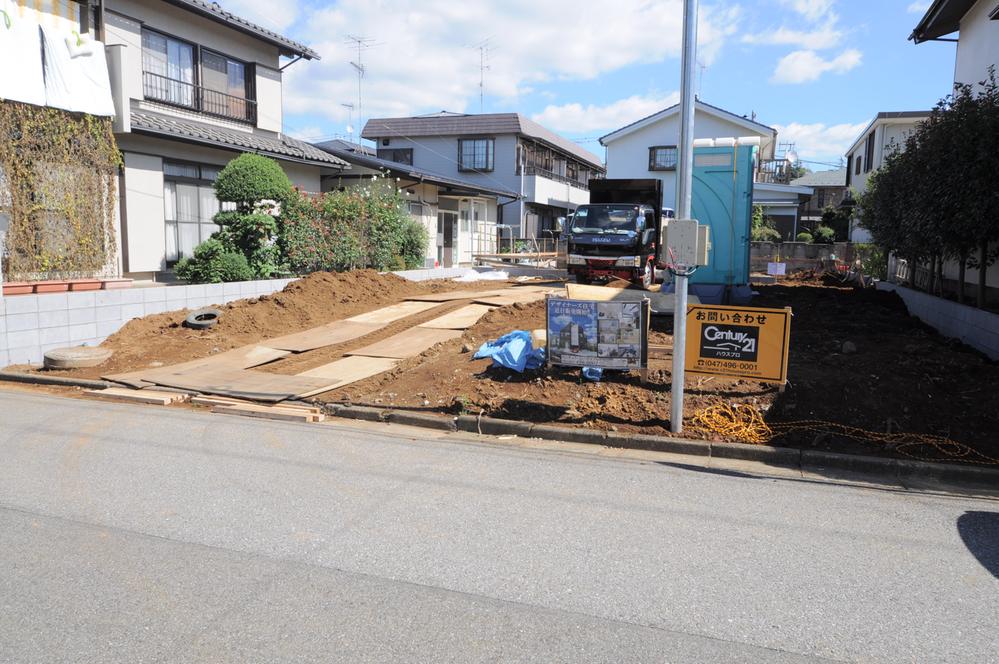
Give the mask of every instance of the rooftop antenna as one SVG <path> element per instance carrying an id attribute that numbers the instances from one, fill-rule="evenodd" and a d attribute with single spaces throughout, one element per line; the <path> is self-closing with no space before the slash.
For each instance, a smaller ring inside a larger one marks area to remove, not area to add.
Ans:
<path id="1" fill-rule="evenodd" d="M 703 78 L 704 72 L 707 66 L 703 61 L 699 60 L 698 59 L 697 63 L 699 70 L 698 77 L 697 92 L 696 97 L 700 98 L 702 92 Z"/>
<path id="2" fill-rule="evenodd" d="M 366 72 L 366 69 L 362 61 L 363 52 L 377 45 L 374 39 L 361 36 L 347 35 L 345 42 L 349 45 L 357 46 L 357 60 L 349 63 L 357 71 L 358 81 L 358 92 L 357 101 L 358 125 L 363 127 L 362 96 L 362 80 Z M 358 132 L 358 142 L 360 139 L 360 132 Z"/>
<path id="3" fill-rule="evenodd" d="M 355 107 L 353 103 L 341 103 L 341 107 L 342 106 L 348 109 L 348 122 L 346 130 L 347 130 L 348 138 L 352 140 L 353 138 L 353 122 L 352 118 L 353 112 Z"/>
<path id="4" fill-rule="evenodd" d="M 492 35 L 483 40 L 477 44 L 471 46 L 479 51 L 480 61 L 480 81 L 479 85 L 480 99 L 480 113 L 484 113 L 484 77 L 485 71 L 489 70 L 490 66 L 486 64 L 488 55 L 494 48 L 491 43 Z"/>

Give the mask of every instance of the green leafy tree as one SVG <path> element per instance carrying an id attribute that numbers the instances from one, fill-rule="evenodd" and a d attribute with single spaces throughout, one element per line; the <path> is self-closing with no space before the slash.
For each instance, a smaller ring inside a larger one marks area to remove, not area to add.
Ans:
<path id="1" fill-rule="evenodd" d="M 773 220 L 765 215 L 762 205 L 754 205 L 752 209 L 751 228 L 751 240 L 758 242 L 780 242 L 781 238 L 780 234 L 776 229 Z"/>
<path id="2" fill-rule="evenodd" d="M 830 244 L 834 242 L 835 236 L 835 232 L 831 227 L 821 225 L 814 229 L 812 236 L 815 242 L 826 244 Z"/>
<path id="3" fill-rule="evenodd" d="M 796 239 L 797 242 L 806 243 L 812 243 L 814 238 L 809 232 L 803 231 L 797 234 Z"/>

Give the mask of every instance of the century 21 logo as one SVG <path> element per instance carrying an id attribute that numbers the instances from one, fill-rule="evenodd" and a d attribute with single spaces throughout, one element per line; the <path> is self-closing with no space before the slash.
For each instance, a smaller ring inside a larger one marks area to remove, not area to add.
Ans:
<path id="1" fill-rule="evenodd" d="M 720 324 L 702 325 L 702 332 L 700 342 L 701 357 L 756 362 L 758 355 L 759 328 L 754 326 L 744 326 Z"/>

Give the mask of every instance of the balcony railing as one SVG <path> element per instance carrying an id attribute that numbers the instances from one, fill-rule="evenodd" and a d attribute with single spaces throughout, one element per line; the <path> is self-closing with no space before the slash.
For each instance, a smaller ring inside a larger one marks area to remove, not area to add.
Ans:
<path id="1" fill-rule="evenodd" d="M 228 119 L 254 124 L 256 120 L 256 101 L 242 97 L 231 95 L 201 86 L 196 85 L 151 72 L 143 71 L 143 90 L 145 99 L 157 101 Z"/>
<path id="2" fill-rule="evenodd" d="M 755 179 L 758 183 L 781 184 L 789 184 L 791 179 L 791 173 L 792 163 L 786 159 L 771 159 L 767 160 L 760 160 Z"/>
<path id="3" fill-rule="evenodd" d="M 539 176 L 576 187 L 584 190 L 588 190 L 588 183 L 572 178 L 554 173 L 554 172 L 537 167 L 528 165 L 524 167 L 524 173 L 529 176 L 534 175 Z"/>

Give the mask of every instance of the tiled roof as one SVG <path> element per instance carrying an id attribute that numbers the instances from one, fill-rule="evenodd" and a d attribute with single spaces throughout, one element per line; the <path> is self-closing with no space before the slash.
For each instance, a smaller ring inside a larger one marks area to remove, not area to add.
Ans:
<path id="1" fill-rule="evenodd" d="M 236 30 L 249 34 L 281 48 L 283 55 L 300 56 L 306 59 L 320 59 L 319 54 L 305 45 L 283 36 L 273 31 L 253 23 L 226 10 L 217 2 L 207 2 L 203 0 L 165 0 L 172 4 L 197 13 L 224 24 Z M 276 9 L 281 10 L 280 3 L 273 3 Z"/>
<path id="2" fill-rule="evenodd" d="M 189 120 L 170 117 L 144 111 L 131 111 L 131 127 L 133 132 L 151 135 L 162 136 L 191 142 L 247 152 L 254 152 L 279 159 L 303 162 L 319 166 L 336 167 L 348 167 L 347 162 L 308 143 L 283 135 L 266 136 L 258 133 L 247 133 Z"/>
<path id="3" fill-rule="evenodd" d="M 441 112 L 433 115 L 401 118 L 375 118 L 368 120 L 362 132 L 362 137 L 372 139 L 402 137 L 520 134 L 543 141 L 595 167 L 603 169 L 602 160 L 596 155 L 573 142 L 549 130 L 537 123 L 517 113 L 463 114 Z"/>
<path id="4" fill-rule="evenodd" d="M 408 165 L 372 156 L 369 148 L 339 140 L 333 140 L 318 144 L 317 146 L 351 163 L 378 170 L 386 170 L 403 177 L 467 191 L 495 195 L 512 198 L 518 198 L 520 194 L 501 186 L 485 186 L 480 183 L 434 172 Z"/>
<path id="5" fill-rule="evenodd" d="M 812 172 L 791 181 L 792 185 L 800 186 L 821 187 L 846 187 L 846 168 L 840 169 Z"/>

